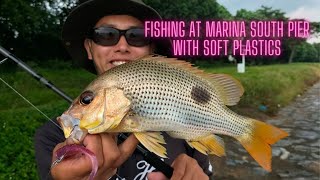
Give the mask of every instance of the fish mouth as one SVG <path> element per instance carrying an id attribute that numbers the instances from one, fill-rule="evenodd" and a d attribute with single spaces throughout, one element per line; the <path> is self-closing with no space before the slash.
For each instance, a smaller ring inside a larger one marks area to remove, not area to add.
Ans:
<path id="1" fill-rule="evenodd" d="M 79 144 L 82 142 L 83 142 L 84 137 L 88 134 L 87 130 L 84 130 L 80 128 L 80 120 L 71 116 L 67 114 L 62 114 L 59 118 L 58 116 L 58 121 L 60 124 L 64 133 L 64 135 L 66 139 L 70 139 L 77 144 Z"/>
<path id="2" fill-rule="evenodd" d="M 84 129 L 87 129 L 89 134 L 96 134 L 98 133 L 111 131 L 118 126 L 121 121 L 121 119 L 116 117 L 117 118 L 112 118 L 112 120 L 110 120 L 107 122 L 103 122 L 98 125 L 94 125 L 94 124 L 91 126 L 87 128 Z M 81 124 L 80 123 L 80 127 L 83 128 Z"/>
<path id="3" fill-rule="evenodd" d="M 79 124 L 80 129 L 86 129 L 88 134 L 96 134 L 106 132 L 114 132 L 114 131 L 118 126 L 121 122 L 125 115 L 120 113 L 121 114 L 110 117 L 109 115 L 108 120 L 98 121 L 93 122 L 95 123 L 85 124 L 83 123 L 86 121 L 80 121 L 80 126 Z"/>

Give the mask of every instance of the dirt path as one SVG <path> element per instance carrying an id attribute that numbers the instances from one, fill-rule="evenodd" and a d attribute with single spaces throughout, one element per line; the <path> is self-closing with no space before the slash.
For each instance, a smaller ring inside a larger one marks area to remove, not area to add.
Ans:
<path id="1" fill-rule="evenodd" d="M 320 180 L 320 82 L 318 82 L 301 96 L 296 98 L 294 102 L 288 106 L 281 109 L 276 117 L 265 121 L 289 132 L 290 136 L 273 145 L 272 172 L 268 173 L 258 166 L 240 144 L 228 138 L 226 143 L 227 151 L 227 158 L 212 158 L 215 174 L 214 179 L 277 179 L 316 180 Z"/>

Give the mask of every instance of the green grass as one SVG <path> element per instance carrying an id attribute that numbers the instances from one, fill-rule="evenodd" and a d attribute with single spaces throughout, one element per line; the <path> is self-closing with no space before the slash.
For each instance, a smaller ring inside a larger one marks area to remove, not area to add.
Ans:
<path id="1" fill-rule="evenodd" d="M 48 120 L 9 88 L 0 81 L 0 93 L 1 97 L 0 110 L 0 179 L 38 179 L 36 168 L 33 144 L 34 131 Z M 0 73 L 0 77 L 12 86 L 49 117 L 52 118 L 62 114 L 62 112 L 67 109 L 69 105 L 65 100 L 61 98 L 25 72 L 20 70 L 15 72 Z M 65 68 L 67 69 L 53 69 L 49 68 L 36 68 L 37 72 L 42 75 L 73 98 L 79 95 L 82 90 L 95 76 L 86 72 L 86 71 L 79 69 Z"/>
<path id="2" fill-rule="evenodd" d="M 0 179 L 38 179 L 35 165 L 33 145 L 33 137 L 36 129 L 48 120 L 44 117 L 0 81 L 0 93 L 1 97 L 0 112 Z M 227 67 L 211 67 L 210 65 L 202 66 L 207 72 L 222 73 L 228 73 L 240 80 L 245 88 L 245 94 L 237 107 L 248 107 L 257 109 L 260 104 L 268 106 L 268 113 L 273 113 L 277 111 L 279 103 L 282 107 L 287 104 L 300 93 L 317 80 L 320 78 L 320 64 L 301 64 L 259 66 L 247 67 L 246 73 L 242 74 L 236 73 L 236 67 L 229 66 Z M 35 80 L 28 74 L 14 67 L 12 71 L 0 71 L 0 77 L 11 85 L 51 118 L 58 116 L 70 106 L 64 100 Z M 95 76 L 77 68 L 71 68 L 69 63 L 66 69 L 60 64 L 54 67 L 42 68 L 36 68 L 37 71 L 73 98 L 75 98 L 82 90 Z"/>

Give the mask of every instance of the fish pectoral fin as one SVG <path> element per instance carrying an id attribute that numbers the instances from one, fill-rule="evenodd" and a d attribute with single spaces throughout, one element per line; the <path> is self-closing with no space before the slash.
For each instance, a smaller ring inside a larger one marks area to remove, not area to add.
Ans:
<path id="1" fill-rule="evenodd" d="M 135 136 L 139 141 L 141 143 L 150 151 L 154 153 L 163 158 L 167 158 L 166 148 L 162 145 L 160 144 L 166 144 L 166 143 L 163 136 L 162 137 L 161 132 L 141 132 L 138 132 L 134 133 Z"/>
<path id="2" fill-rule="evenodd" d="M 192 147 L 196 149 L 200 152 L 204 154 L 214 154 L 220 157 L 225 155 L 225 151 L 224 142 L 222 138 L 213 134 L 210 134 L 210 135 L 203 137 L 196 139 L 198 140 L 191 140 L 186 142 Z"/>
<path id="3" fill-rule="evenodd" d="M 247 119 L 252 122 L 253 126 L 252 126 L 248 132 L 248 133 L 241 135 L 235 138 L 243 145 L 243 146 L 256 161 L 266 170 L 270 172 L 271 172 L 271 162 L 272 154 L 270 145 L 274 144 L 275 143 L 279 140 L 289 135 L 288 134 L 288 133 L 278 128 L 260 121 L 249 118 Z"/>
<path id="4" fill-rule="evenodd" d="M 121 120 L 121 121 L 118 126 L 110 130 L 109 132 L 139 132 L 144 131 L 139 128 L 141 127 L 140 122 L 142 118 L 141 117 L 134 114 L 130 112 Z"/>

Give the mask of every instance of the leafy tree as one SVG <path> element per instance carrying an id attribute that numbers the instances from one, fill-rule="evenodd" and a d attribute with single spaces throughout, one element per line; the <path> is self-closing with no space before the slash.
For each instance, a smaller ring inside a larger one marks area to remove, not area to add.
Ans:
<path id="1" fill-rule="evenodd" d="M 311 22 L 311 34 L 313 34 L 317 36 L 318 38 L 320 36 L 319 32 L 320 34 L 320 22 Z"/>
<path id="2" fill-rule="evenodd" d="M 185 20 L 193 20 L 198 19 L 196 20 L 211 19 L 231 19 L 232 15 L 226 10 L 226 8 L 217 3 L 216 0 L 192 0 L 188 1 L 182 0 L 173 0 L 175 1 L 167 0 L 144 0 L 145 3 L 151 6 L 158 11 L 163 18 L 172 20 L 176 19 Z"/>
<path id="3" fill-rule="evenodd" d="M 315 46 L 311 44 L 306 42 L 303 42 L 296 47 L 295 62 L 302 62 L 306 61 L 311 62 L 316 62 L 318 58 L 318 52 Z"/>
<path id="4" fill-rule="evenodd" d="M 250 32 L 250 22 L 253 21 L 262 21 L 271 20 L 286 21 L 287 19 L 284 15 L 285 13 L 278 9 L 272 9 L 271 7 L 261 6 L 261 8 L 255 11 L 251 11 L 244 9 L 242 9 L 238 10 L 234 18 L 236 20 L 242 20 L 246 22 L 246 33 Z M 278 57 L 255 56 L 254 56 L 250 56 L 246 58 L 248 59 L 250 64 L 268 64 L 273 63 L 277 61 Z M 249 36 L 249 33 L 248 36 L 242 39 L 245 41 L 248 40 L 254 40 L 252 39 L 258 40 L 263 39 L 274 40 L 278 38 L 274 37 L 264 38 L 254 37 L 254 38 Z"/>
<path id="5" fill-rule="evenodd" d="M 286 20 L 288 19 L 284 16 L 285 14 L 285 13 L 278 9 L 273 9 L 270 7 L 265 6 L 261 6 L 261 8 L 255 11 L 251 11 L 244 9 L 242 9 L 238 10 L 235 16 L 235 19 L 242 20 L 250 21 L 255 20 Z"/>
<path id="6" fill-rule="evenodd" d="M 317 52 L 316 62 L 320 62 L 320 43 L 314 43 L 313 45 L 315 49 Z"/>
<path id="7" fill-rule="evenodd" d="M 184 0 L 144 0 L 144 2 L 152 7 L 159 12 L 163 19 L 168 20 L 182 20 L 187 22 L 193 20 L 199 20 L 203 22 L 206 20 L 219 20 L 223 19 L 230 20 L 232 19 L 232 15 L 226 9 L 226 8 L 218 4 L 216 0 L 192 0 L 188 1 Z M 203 59 L 200 57 L 191 57 L 187 59 L 189 59 L 194 63 L 196 59 Z M 204 29 L 204 23 L 202 23 L 202 34 Z M 186 29 L 188 29 L 188 24 L 186 24 Z M 199 39 L 201 43 L 201 38 L 205 37 L 200 37 Z"/>
<path id="8" fill-rule="evenodd" d="M 285 39 L 284 40 L 284 47 L 285 49 L 289 49 L 291 53 L 290 54 L 289 58 L 288 63 L 290 63 L 294 61 L 315 61 L 310 57 L 314 57 L 314 54 L 316 51 L 312 45 L 306 42 L 307 38 L 287 38 Z M 319 27 L 320 22 L 310 22 L 310 35 L 314 37 L 319 37 L 320 29 L 320 25 Z M 291 21 L 294 20 L 298 20 L 302 21 L 305 19 L 291 19 Z M 302 53 L 312 53 L 310 54 L 300 54 Z M 305 59 L 300 59 L 303 57 L 305 57 Z"/>
<path id="9" fill-rule="evenodd" d="M 66 14 L 75 3 L 74 0 L 44 0 L 1 0 L 0 7 L 0 44 L 8 49 L 13 49 L 15 55 L 28 59 L 46 59 L 64 56 L 65 52 L 60 42 L 60 36 L 61 26 Z"/>
<path id="10" fill-rule="evenodd" d="M 306 38 L 289 38 L 287 35 L 287 29 L 284 29 L 284 35 L 285 37 L 281 39 L 282 43 L 282 53 L 280 57 L 268 57 L 270 58 L 262 57 L 249 57 L 255 63 L 275 63 L 276 61 L 281 62 L 286 62 L 291 63 L 295 58 L 299 57 L 299 61 L 312 61 L 312 57 L 314 57 L 314 48 L 310 44 L 306 46 Z M 235 19 L 238 20 L 246 20 L 248 29 L 248 22 L 255 20 L 269 20 L 288 21 L 289 19 L 285 17 L 285 13 L 278 9 L 272 9 L 271 7 L 261 6 L 261 8 L 255 11 L 250 11 L 243 9 L 236 12 Z M 320 26 L 318 22 L 310 22 L 311 28 L 311 34 L 319 36 Z M 303 21 L 305 19 L 294 19 Z M 299 46 L 299 52 L 296 51 Z M 303 53 L 312 53 L 307 55 Z M 248 36 L 247 39 L 251 39 Z M 304 60 L 300 59 L 304 57 Z"/>

